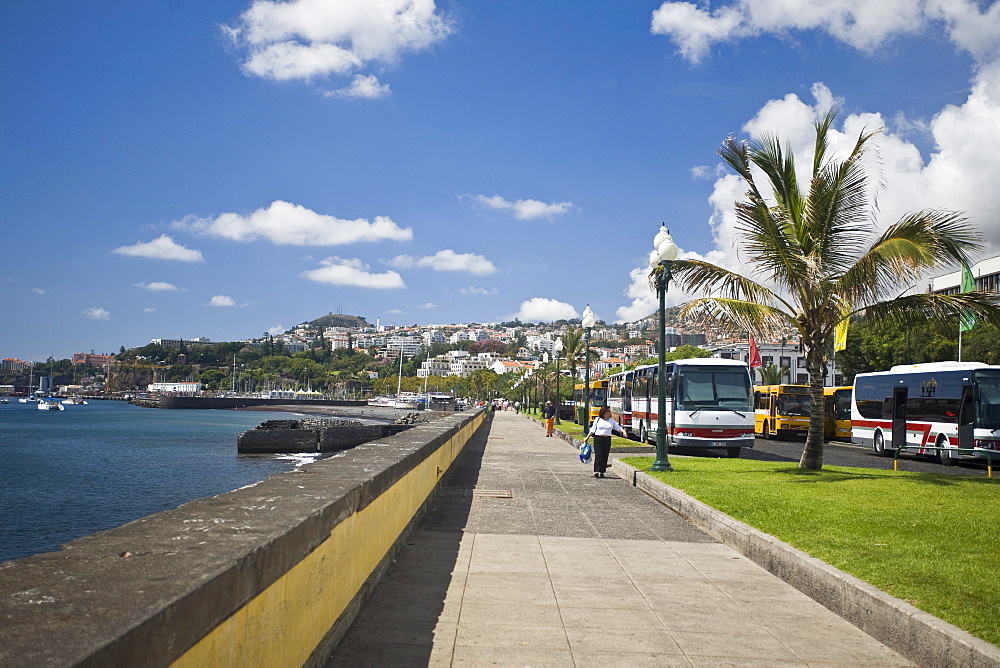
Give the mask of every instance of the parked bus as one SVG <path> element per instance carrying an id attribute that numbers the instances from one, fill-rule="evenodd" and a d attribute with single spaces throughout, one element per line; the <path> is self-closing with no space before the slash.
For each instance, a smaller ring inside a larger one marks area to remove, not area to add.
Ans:
<path id="1" fill-rule="evenodd" d="M 1000 457 L 1000 367 L 979 363 L 939 362 L 934 363 L 894 366 L 890 371 L 858 374 L 855 379 L 852 403 L 852 437 L 855 442 L 872 446 L 879 455 L 891 455 L 902 445 L 922 447 L 916 453 L 934 456 L 943 464 L 953 464 L 959 459 L 984 458 L 983 450 Z M 960 448 L 975 448 L 976 452 L 956 452 Z"/>
<path id="2" fill-rule="evenodd" d="M 851 440 L 851 422 L 852 386 L 842 386 L 840 387 L 824 387 L 824 435 L 827 440 Z"/>
<path id="3" fill-rule="evenodd" d="M 767 438 L 783 439 L 791 436 L 805 438 L 808 432 L 811 407 L 810 386 L 783 384 L 779 385 L 754 386 L 755 435 Z"/>
<path id="4" fill-rule="evenodd" d="M 632 415 L 632 397 L 633 387 L 636 370 L 627 370 L 608 376 L 608 405 L 612 410 L 616 419 L 626 432 L 629 438 L 637 439 L 636 432 L 633 428 Z"/>
<path id="5" fill-rule="evenodd" d="M 729 457 L 739 457 L 741 448 L 754 446 L 752 395 L 752 385 L 747 364 L 738 361 L 713 358 L 698 358 L 672 361 L 665 364 L 664 384 L 666 399 L 666 442 L 670 449 L 691 448 L 725 449 Z M 631 400 L 631 427 L 641 442 L 655 443 L 658 429 L 658 381 L 657 364 L 635 368 Z"/>
<path id="6" fill-rule="evenodd" d="M 606 379 L 590 380 L 589 407 L 590 416 L 586 420 L 586 426 L 589 426 L 597 416 L 601 407 L 607 403 L 608 399 L 608 391 L 609 381 Z M 579 422 L 584 404 L 584 391 L 585 383 L 578 383 L 574 385 L 573 400 L 576 411 L 576 420 Z"/>

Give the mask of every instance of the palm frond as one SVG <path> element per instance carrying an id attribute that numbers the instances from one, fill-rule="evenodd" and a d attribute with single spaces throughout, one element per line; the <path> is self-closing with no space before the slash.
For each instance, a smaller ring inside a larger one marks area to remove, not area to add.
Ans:
<path id="1" fill-rule="evenodd" d="M 694 294 L 716 294 L 722 297 L 755 301 L 765 304 L 770 304 L 781 300 L 775 293 L 756 282 L 737 273 L 700 260 L 675 260 L 671 266 L 673 278 L 684 291 Z"/>
<path id="2" fill-rule="evenodd" d="M 868 179 L 864 158 L 868 142 L 882 130 L 860 134 L 848 158 L 842 162 L 831 162 L 817 166 L 814 162 L 814 171 L 808 198 L 808 206 L 804 225 L 809 241 L 804 243 L 804 250 L 817 258 L 821 273 L 826 276 L 841 274 L 849 268 L 857 258 L 859 248 L 870 236 L 873 230 L 872 219 L 873 209 L 868 190 Z"/>
<path id="3" fill-rule="evenodd" d="M 857 307 L 872 305 L 916 283 L 927 269 L 944 266 L 954 266 L 969 262 L 971 253 L 982 248 L 981 237 L 962 215 L 956 212 L 931 210 L 908 215 L 886 230 L 839 280 L 838 292 Z"/>
<path id="4" fill-rule="evenodd" d="M 770 335 L 790 326 L 798 328 L 798 324 L 792 316 L 778 308 L 746 300 L 711 297 L 692 300 L 682 305 L 679 315 L 683 317 L 696 314 L 730 324 L 738 331 L 747 331 Z"/>
<path id="5" fill-rule="evenodd" d="M 780 141 L 775 135 L 766 134 L 753 139 L 749 145 L 748 156 L 752 163 L 764 172 L 768 179 L 777 208 L 781 210 L 785 220 L 793 229 L 798 227 L 803 206 L 802 194 L 799 190 L 793 152 L 782 148 Z"/>
<path id="6" fill-rule="evenodd" d="M 905 328 L 923 326 L 929 324 L 947 325 L 952 322 L 957 330 L 960 320 L 967 315 L 972 315 L 981 323 L 985 322 L 1000 326 L 1000 294 L 986 292 L 975 291 L 950 295 L 934 294 L 918 294 L 906 296 L 886 302 L 879 303 L 864 309 L 864 317 L 871 326 L 877 327 L 881 325 Z"/>

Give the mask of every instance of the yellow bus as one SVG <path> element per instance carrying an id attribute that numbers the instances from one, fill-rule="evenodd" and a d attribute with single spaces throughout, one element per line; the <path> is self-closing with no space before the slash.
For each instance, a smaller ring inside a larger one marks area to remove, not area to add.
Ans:
<path id="1" fill-rule="evenodd" d="M 754 386 L 755 436 L 782 439 L 791 436 L 804 438 L 808 433 L 811 405 L 810 387 L 806 385 L 781 384 L 781 385 Z"/>
<path id="2" fill-rule="evenodd" d="M 609 379 L 590 380 L 589 405 L 590 416 L 585 420 L 585 426 L 589 426 L 598 415 L 600 408 L 608 403 L 609 395 Z M 585 383 L 578 383 L 574 385 L 573 400 L 578 424 L 583 416 L 582 413 L 585 399 L 584 394 Z"/>
<path id="3" fill-rule="evenodd" d="M 850 441 L 852 426 L 851 417 L 852 395 L 853 386 L 824 387 L 824 435 L 827 440 L 843 440 Z"/>

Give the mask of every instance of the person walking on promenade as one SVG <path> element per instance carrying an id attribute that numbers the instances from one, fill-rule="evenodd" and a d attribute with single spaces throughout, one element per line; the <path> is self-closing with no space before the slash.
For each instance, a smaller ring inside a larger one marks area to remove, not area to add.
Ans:
<path id="1" fill-rule="evenodd" d="M 542 415 L 545 420 L 546 432 L 546 437 L 553 437 L 554 425 L 556 410 L 551 401 L 547 401 L 542 410 Z"/>
<path id="2" fill-rule="evenodd" d="M 584 444 L 592 435 L 594 439 L 593 452 L 594 478 L 603 478 L 608 466 L 611 444 L 611 438 L 612 434 L 624 435 L 624 430 L 614 419 L 611 408 L 607 406 L 602 406 L 587 435 L 584 439 Z"/>

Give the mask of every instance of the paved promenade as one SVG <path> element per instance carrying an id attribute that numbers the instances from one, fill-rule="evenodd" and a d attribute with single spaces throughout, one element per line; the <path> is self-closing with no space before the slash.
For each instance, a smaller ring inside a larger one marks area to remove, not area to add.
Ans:
<path id="1" fill-rule="evenodd" d="M 657 665 L 674 666 L 905 666 L 908 661 L 617 477 L 597 479 L 562 439 L 544 437 L 544 428 L 518 414 L 501 412 L 481 429 L 444 480 L 436 502 L 330 660 L 328 666 L 448 665 L 571 666 Z"/>

